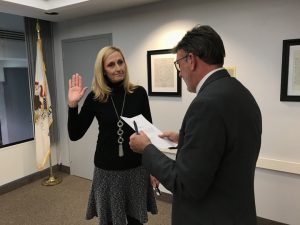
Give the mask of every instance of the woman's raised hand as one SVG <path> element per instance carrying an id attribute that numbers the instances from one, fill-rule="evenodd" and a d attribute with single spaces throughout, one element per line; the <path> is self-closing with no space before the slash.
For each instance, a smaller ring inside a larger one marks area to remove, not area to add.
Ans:
<path id="1" fill-rule="evenodd" d="M 77 107 L 78 103 L 81 99 L 85 93 L 87 89 L 87 87 L 83 87 L 83 83 L 81 75 L 80 76 L 77 72 L 76 74 L 73 74 L 69 80 L 68 99 L 68 103 L 69 107 L 74 108 L 72 107 Z"/>

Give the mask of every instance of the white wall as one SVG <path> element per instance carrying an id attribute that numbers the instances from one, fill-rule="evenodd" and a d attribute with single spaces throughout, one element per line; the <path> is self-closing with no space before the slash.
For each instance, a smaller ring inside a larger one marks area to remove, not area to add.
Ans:
<path id="1" fill-rule="evenodd" d="M 0 186 L 16 180 L 26 176 L 34 173 L 37 171 L 35 165 L 35 148 L 34 143 L 35 142 L 32 141 L 16 145 L 11 146 L 0 149 Z"/>

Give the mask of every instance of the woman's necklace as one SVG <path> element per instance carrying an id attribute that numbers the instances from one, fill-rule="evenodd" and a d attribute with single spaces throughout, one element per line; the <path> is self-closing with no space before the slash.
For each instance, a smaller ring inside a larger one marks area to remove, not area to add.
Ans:
<path id="1" fill-rule="evenodd" d="M 118 121 L 117 123 L 118 129 L 117 133 L 119 137 L 118 136 L 119 151 L 118 153 L 119 157 L 123 157 L 124 156 L 123 145 L 122 145 L 124 141 L 123 136 L 122 138 L 124 131 L 123 132 L 122 128 L 124 124 L 122 120 L 121 119 L 122 114 L 123 116 L 123 111 L 125 103 L 126 95 L 126 91 L 124 94 L 124 97 L 121 112 L 120 117 L 115 106 L 112 96 L 110 95 L 111 100 L 117 117 Z"/>

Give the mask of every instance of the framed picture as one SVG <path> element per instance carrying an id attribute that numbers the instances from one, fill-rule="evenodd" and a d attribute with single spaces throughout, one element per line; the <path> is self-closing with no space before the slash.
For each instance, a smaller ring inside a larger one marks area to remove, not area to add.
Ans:
<path id="1" fill-rule="evenodd" d="M 176 54 L 172 53 L 170 49 L 165 49 L 161 50 L 153 50 L 147 51 L 147 58 L 148 80 L 148 96 L 168 96 L 181 97 L 181 80 L 176 69 L 174 65 L 174 61 L 176 60 Z"/>
<path id="2" fill-rule="evenodd" d="M 283 40 L 282 64 L 281 77 L 281 86 L 280 101 L 300 101 L 300 39 L 291 39 L 289 40 Z"/>
<path id="3" fill-rule="evenodd" d="M 236 77 L 236 67 L 232 66 L 230 67 L 224 67 L 228 72 L 229 73 L 231 77 Z"/>

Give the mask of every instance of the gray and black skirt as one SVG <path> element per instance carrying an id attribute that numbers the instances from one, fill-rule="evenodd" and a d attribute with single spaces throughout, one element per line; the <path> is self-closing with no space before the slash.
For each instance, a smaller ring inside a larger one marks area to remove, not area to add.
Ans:
<path id="1" fill-rule="evenodd" d="M 127 225 L 126 216 L 130 216 L 136 219 L 142 223 L 146 223 L 148 219 L 147 211 L 157 215 L 157 208 L 153 190 L 150 183 L 150 175 L 143 167 L 139 167 L 131 169 L 120 171 L 105 170 L 95 167 L 91 189 L 86 214 L 86 219 L 91 219 L 94 217 L 99 217 L 99 225 L 107 225 L 108 221 L 114 225 Z"/>

